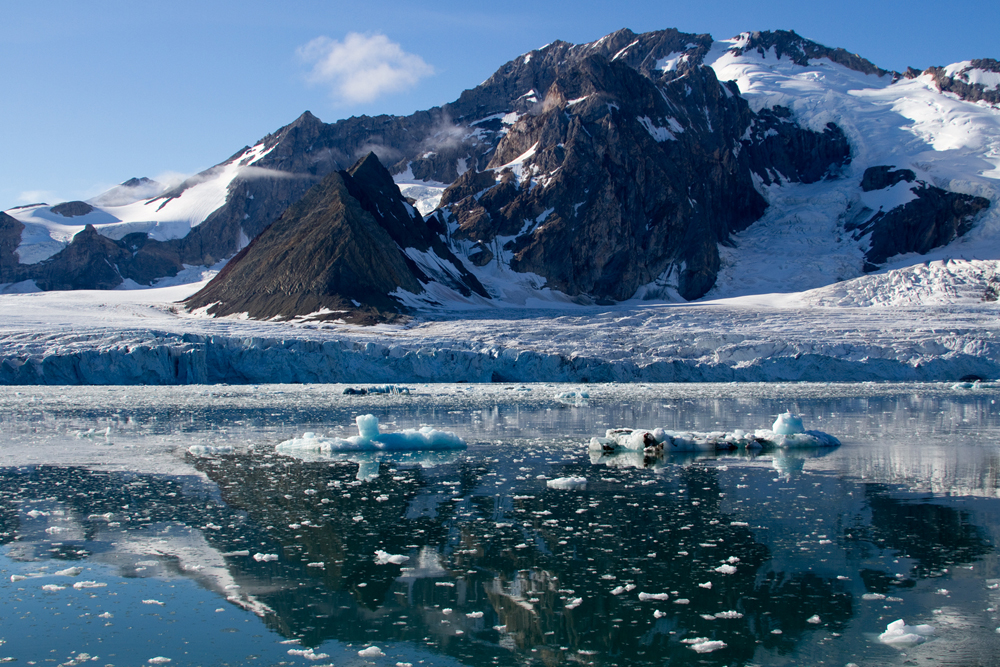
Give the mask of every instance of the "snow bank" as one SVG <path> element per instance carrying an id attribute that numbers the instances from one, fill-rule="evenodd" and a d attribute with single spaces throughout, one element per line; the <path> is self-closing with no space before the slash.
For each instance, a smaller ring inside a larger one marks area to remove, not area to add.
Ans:
<path id="1" fill-rule="evenodd" d="M 369 414 L 356 417 L 359 434 L 345 439 L 336 437 L 326 438 L 318 436 L 312 432 L 305 432 L 302 437 L 282 442 L 276 448 L 277 452 L 286 454 L 307 451 L 326 453 L 335 452 L 364 451 L 448 450 L 453 449 L 464 449 L 467 443 L 452 432 L 439 431 L 429 427 L 424 427 L 418 430 L 410 429 L 393 433 L 380 433 L 378 418 Z"/>
<path id="2" fill-rule="evenodd" d="M 766 447 L 784 449 L 835 447 L 840 445 L 840 441 L 832 435 L 819 431 L 805 431 L 800 417 L 787 412 L 778 416 L 771 429 L 757 429 L 751 433 L 740 429 L 729 432 L 720 431 L 710 432 L 681 432 L 658 428 L 651 430 L 624 428 L 606 430 L 605 437 L 593 437 L 588 445 L 591 451 L 611 454 L 625 450 L 648 452 L 703 452 L 726 451 L 741 449 L 760 449 Z"/>

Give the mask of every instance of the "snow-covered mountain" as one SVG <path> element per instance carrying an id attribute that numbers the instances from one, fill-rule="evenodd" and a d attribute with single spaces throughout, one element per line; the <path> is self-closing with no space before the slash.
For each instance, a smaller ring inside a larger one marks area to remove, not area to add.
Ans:
<path id="1" fill-rule="evenodd" d="M 200 278 L 207 268 L 229 259 L 332 173 L 345 172 L 368 153 L 375 153 L 438 238 L 407 246 L 393 237 L 413 276 L 370 295 L 329 294 L 383 309 L 457 309 L 567 302 L 587 304 L 636 299 L 676 300 L 806 290 L 931 260 L 958 258 L 979 261 L 984 294 L 1000 251 L 1000 64 L 981 59 L 902 74 L 883 70 L 858 56 L 816 44 L 789 32 L 747 33 L 726 41 L 668 30 L 637 35 L 624 29 L 587 45 L 555 42 L 505 64 L 491 77 L 450 104 L 406 117 L 359 117 L 325 125 L 310 113 L 171 190 L 136 179 L 90 201 L 23 207 L 0 214 L 0 281 L 7 291 L 129 287 Z"/>

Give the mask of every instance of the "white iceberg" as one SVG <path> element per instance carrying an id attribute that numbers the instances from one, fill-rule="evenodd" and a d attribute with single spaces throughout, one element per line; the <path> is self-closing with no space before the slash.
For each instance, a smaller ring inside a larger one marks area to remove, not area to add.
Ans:
<path id="1" fill-rule="evenodd" d="M 886 631 L 879 635 L 879 639 L 882 643 L 898 647 L 907 647 L 922 643 L 935 633 L 935 627 L 925 624 L 913 626 L 906 625 L 904 619 L 899 619 L 887 625 Z"/>
<path id="2" fill-rule="evenodd" d="M 275 448 L 278 453 L 294 454 L 305 451 L 323 453 L 354 451 L 388 451 L 465 449 L 466 442 L 452 432 L 441 431 L 428 427 L 418 429 L 410 429 L 393 433 L 380 433 L 378 418 L 372 414 L 356 416 L 359 435 L 346 438 L 316 436 L 315 432 L 305 432 L 302 437 L 282 442 Z"/>
<path id="3" fill-rule="evenodd" d="M 587 478 L 580 476 L 564 477 L 547 480 L 547 488 L 565 490 L 578 490 L 585 489 L 587 484 Z"/>

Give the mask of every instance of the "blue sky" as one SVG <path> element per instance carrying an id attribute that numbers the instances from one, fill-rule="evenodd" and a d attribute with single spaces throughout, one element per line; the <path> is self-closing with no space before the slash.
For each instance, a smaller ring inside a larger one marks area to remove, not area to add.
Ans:
<path id="1" fill-rule="evenodd" d="M 699 0 L 615 3 L 580 0 L 573 2 L 406 2 L 325 0 L 172 2 L 42 0 L 32 3 L 6 3 L 0 42 L 0 120 L 0 210 L 35 201 L 57 202 L 90 197 L 130 177 L 193 173 L 217 163 L 292 120 L 307 109 L 328 123 L 351 115 L 404 114 L 452 101 L 465 89 L 476 86 L 510 58 L 558 39 L 576 43 L 591 41 L 624 26 L 638 32 L 671 27 L 724 39 L 746 30 L 790 29 L 828 46 L 843 47 L 889 69 L 921 68 L 979 57 L 1000 58 L 1000 4 L 994 0 L 955 0 L 951 2 L 844 0 L 837 2 Z"/>

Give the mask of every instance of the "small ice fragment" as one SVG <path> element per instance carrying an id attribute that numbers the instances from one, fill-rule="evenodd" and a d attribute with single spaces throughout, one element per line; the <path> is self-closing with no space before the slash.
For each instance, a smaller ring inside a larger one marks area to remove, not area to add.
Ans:
<path id="1" fill-rule="evenodd" d="M 53 584 L 48 584 L 43 586 L 42 585 L 42 589 L 46 591 L 51 591 L 51 592 L 63 590 L 67 587 Z"/>
<path id="2" fill-rule="evenodd" d="M 682 605 L 686 605 L 690 604 L 690 600 L 688 599 L 683 598 L 679 598 L 673 601 L 674 604 Z"/>
<path id="3" fill-rule="evenodd" d="M 148 663 L 153 664 L 164 664 L 168 663 L 172 661 L 171 659 L 166 657 L 158 656 L 148 660 Z"/>
<path id="4" fill-rule="evenodd" d="M 277 554 L 270 554 L 256 553 L 253 557 L 255 561 L 260 562 L 266 562 L 279 560 Z"/>
<path id="5" fill-rule="evenodd" d="M 654 610 L 654 618 L 658 619 L 663 617 L 666 616 L 666 613 L 659 610 Z"/>
<path id="6" fill-rule="evenodd" d="M 738 569 L 732 565 L 726 564 L 721 565 L 721 566 L 714 568 L 714 571 L 723 574 L 734 574 Z"/>
<path id="7" fill-rule="evenodd" d="M 547 480 L 547 487 L 550 488 L 564 490 L 581 490 L 586 488 L 587 482 L 587 478 L 580 476 L 571 476 Z"/>
<path id="8" fill-rule="evenodd" d="M 779 415 L 773 424 L 771 430 L 778 435 L 791 435 L 804 432 L 804 427 L 800 416 L 792 415 L 789 411 Z"/>
<path id="9" fill-rule="evenodd" d="M 568 601 L 564 606 L 565 609 L 573 609 L 581 605 L 583 601 L 583 599 L 579 597 L 578 598 L 574 598 Z"/>
<path id="10" fill-rule="evenodd" d="M 640 592 L 638 595 L 639 600 L 644 601 L 654 600 L 661 601 L 667 600 L 670 596 L 666 593 L 652 593 Z"/>
<path id="11" fill-rule="evenodd" d="M 728 611 L 714 613 L 714 618 L 723 619 L 738 619 L 743 617 L 742 613 L 732 610 Z"/>
<path id="12" fill-rule="evenodd" d="M 911 646 L 922 643 L 930 636 L 934 634 L 935 630 L 933 626 L 925 625 L 908 626 L 903 619 L 899 619 L 887 625 L 886 631 L 878 637 L 881 642 L 892 646 L 903 647 Z"/>
<path id="13" fill-rule="evenodd" d="M 325 562 L 309 562 L 311 563 L 307 563 L 307 567 L 321 568 L 325 568 Z"/>
<path id="14" fill-rule="evenodd" d="M 712 582 L 707 582 L 703 583 L 699 583 L 698 585 L 700 588 L 707 589 L 711 589 L 713 585 Z"/>
<path id="15" fill-rule="evenodd" d="M 28 578 L 22 575 L 11 575 L 10 579 L 12 583 L 13 582 L 18 582 L 24 580 Z"/>
<path id="16" fill-rule="evenodd" d="M 484 614 L 480 610 L 475 612 L 468 613 L 465 615 L 469 618 L 482 618 Z"/>
<path id="17" fill-rule="evenodd" d="M 384 657 L 384 653 L 379 647 L 375 646 L 371 646 L 359 651 L 358 653 L 359 657 L 370 658 Z"/>
<path id="18" fill-rule="evenodd" d="M 821 623 L 821 619 L 818 615 L 814 615 L 807 619 L 807 623 L 814 624 L 819 624 Z"/>
<path id="19" fill-rule="evenodd" d="M 706 640 L 696 643 L 690 644 L 690 648 L 699 653 L 707 653 L 722 649 L 728 645 L 725 642 L 717 640 Z"/>
<path id="20" fill-rule="evenodd" d="M 153 599 L 146 599 L 141 601 L 143 604 L 163 606 L 166 604 L 164 602 Z"/>
<path id="21" fill-rule="evenodd" d="M 626 591 L 626 587 L 624 586 L 618 586 L 616 587 L 610 591 L 612 595 L 618 596 Z"/>
<path id="22" fill-rule="evenodd" d="M 100 613 L 99 618 L 101 618 L 108 619 L 113 618 L 113 614 L 109 612 L 105 612 L 101 614 Z"/>
<path id="23" fill-rule="evenodd" d="M 108 585 L 105 583 L 93 581 L 80 581 L 73 584 L 73 589 L 81 590 L 87 588 L 94 588 L 105 587 Z"/>

